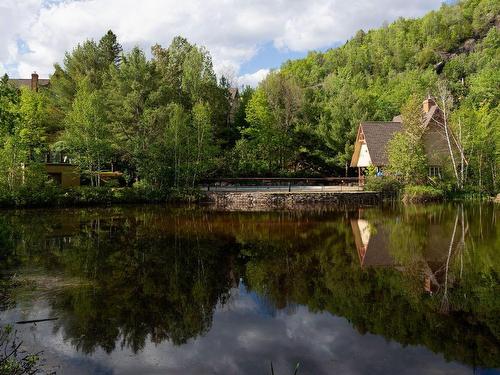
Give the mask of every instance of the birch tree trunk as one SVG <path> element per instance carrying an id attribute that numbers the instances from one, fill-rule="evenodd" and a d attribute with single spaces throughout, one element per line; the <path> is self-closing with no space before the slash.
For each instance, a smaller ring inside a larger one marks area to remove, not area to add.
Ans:
<path id="1" fill-rule="evenodd" d="M 445 133 L 446 140 L 452 163 L 454 173 L 456 180 L 457 187 L 460 189 L 462 188 L 460 182 L 460 180 L 454 155 L 453 148 L 451 142 L 451 135 L 449 130 L 448 117 L 448 104 L 451 100 L 451 96 L 443 83 L 438 84 L 438 89 L 441 102 L 441 110 L 443 114 L 443 121 L 442 125 L 444 129 Z"/>
<path id="2" fill-rule="evenodd" d="M 448 281 L 449 265 L 451 257 L 453 246 L 453 244 L 455 237 L 457 229 L 459 217 L 459 214 L 457 210 L 454 226 L 454 227 L 450 241 L 448 252 L 445 269 L 445 281 L 443 297 L 441 305 L 441 312 L 446 313 L 447 313 L 449 309 L 448 292 Z"/>

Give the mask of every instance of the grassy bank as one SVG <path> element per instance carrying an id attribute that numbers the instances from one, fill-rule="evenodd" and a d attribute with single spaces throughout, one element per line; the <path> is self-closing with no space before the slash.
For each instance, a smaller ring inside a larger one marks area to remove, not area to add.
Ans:
<path id="1" fill-rule="evenodd" d="M 444 200 L 445 196 L 444 192 L 440 189 L 431 186 L 419 185 L 409 185 L 404 187 L 402 195 L 402 201 L 405 203 L 418 203 L 439 202 Z"/>
<path id="2" fill-rule="evenodd" d="M 405 185 L 401 183 L 396 179 L 389 177 L 368 176 L 366 179 L 365 188 L 366 191 L 374 191 L 382 193 L 382 197 L 387 197 L 399 199 L 405 203 L 422 203 L 448 201 L 496 201 L 500 202 L 500 194 L 497 195 L 490 193 L 468 189 L 458 191 L 447 185 L 440 186 L 422 185 Z"/>

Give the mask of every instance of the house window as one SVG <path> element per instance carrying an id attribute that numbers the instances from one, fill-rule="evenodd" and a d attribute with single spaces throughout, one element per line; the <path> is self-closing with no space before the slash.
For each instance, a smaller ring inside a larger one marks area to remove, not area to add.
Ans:
<path id="1" fill-rule="evenodd" d="M 47 152 L 45 158 L 46 163 L 51 164 L 69 164 L 72 162 L 71 161 L 67 155 L 63 152 Z"/>
<path id="2" fill-rule="evenodd" d="M 437 166 L 430 166 L 428 172 L 429 177 L 436 177 L 441 178 L 441 167 Z"/>

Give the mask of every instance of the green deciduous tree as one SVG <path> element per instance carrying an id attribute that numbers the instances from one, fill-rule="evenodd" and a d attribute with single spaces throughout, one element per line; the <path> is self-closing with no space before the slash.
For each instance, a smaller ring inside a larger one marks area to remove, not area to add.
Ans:
<path id="1" fill-rule="evenodd" d="M 254 93 L 246 106 L 246 121 L 249 126 L 242 130 L 243 138 L 237 144 L 240 156 L 240 171 L 250 167 L 255 173 L 272 174 L 276 173 L 283 174 L 292 169 L 295 163 L 294 157 L 298 151 L 291 149 L 296 128 L 299 123 L 302 103 L 302 91 L 295 81 L 277 72 L 271 72 Z"/>
<path id="2" fill-rule="evenodd" d="M 111 161 L 113 146 L 113 136 L 108 121 L 107 121 L 103 95 L 102 91 L 96 90 L 92 90 L 89 82 L 85 80 L 80 83 L 71 109 L 67 115 L 65 121 L 66 126 L 64 136 L 64 143 L 70 153 L 83 171 L 89 174 L 92 185 L 99 186 L 101 183 L 100 173 L 105 166 Z"/>
<path id="3" fill-rule="evenodd" d="M 19 107 L 19 120 L 17 128 L 19 146 L 27 153 L 27 159 L 34 161 L 41 161 L 43 154 L 47 149 L 47 130 L 49 126 L 48 122 L 49 118 L 47 104 L 47 100 L 44 92 L 37 92 L 23 88 L 21 91 Z"/>
<path id="4" fill-rule="evenodd" d="M 48 109 L 46 94 L 24 89 L 18 90 L 9 84 L 7 79 L 3 79 L 0 83 L 0 128 L 0 139 L 1 143 L 0 152 L 0 194 L 14 197 L 21 189 L 28 195 L 44 189 L 48 177 L 40 163 L 43 159 L 44 152 L 47 148 Z"/>
<path id="5" fill-rule="evenodd" d="M 427 173 L 427 163 L 426 156 L 421 137 L 423 132 L 422 121 L 422 114 L 420 101 L 417 96 L 412 96 L 405 105 L 402 110 L 402 118 L 404 126 L 404 132 L 396 133 L 392 140 L 390 140 L 386 150 L 389 160 L 388 173 L 395 176 L 405 184 L 425 183 L 425 177 Z"/>
<path id="6" fill-rule="evenodd" d="M 9 83 L 9 79 L 7 75 L 4 75 L 0 80 L 0 137 L 3 137 L 7 135 L 12 133 L 14 128 L 16 125 L 18 118 L 17 104 L 19 103 L 19 92 Z"/>

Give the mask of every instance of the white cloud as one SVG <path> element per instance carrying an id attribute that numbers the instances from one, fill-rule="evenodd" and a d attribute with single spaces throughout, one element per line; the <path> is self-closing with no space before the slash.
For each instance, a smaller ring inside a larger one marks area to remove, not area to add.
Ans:
<path id="1" fill-rule="evenodd" d="M 253 73 L 251 73 L 245 74 L 238 77 L 238 85 L 241 86 L 246 86 L 248 85 L 252 87 L 255 87 L 269 74 L 270 70 L 268 69 L 261 69 Z"/>
<path id="2" fill-rule="evenodd" d="M 19 36 L 23 31 L 27 30 L 35 19 L 42 3 L 38 0 L 29 0 L 25 1 L 9 0 L 0 0 L 0 73 L 6 72 L 9 66 L 16 65 L 18 61 L 17 57 L 19 48 L 17 44 Z"/>
<path id="3" fill-rule="evenodd" d="M 406 0 L 352 0 L 347 2 L 335 0 L 257 0 L 249 1 L 227 0 L 163 0 L 82 0 L 78 1 L 40 0 L 0 0 L 0 71 L 8 71 L 14 75 L 28 76 L 35 69 L 43 76 L 48 76 L 52 71 L 53 62 L 62 62 L 65 51 L 70 50 L 78 43 L 89 38 L 97 39 L 109 29 L 114 31 L 126 49 L 138 44 L 147 50 L 154 42 L 167 46 L 175 35 L 183 35 L 193 42 L 204 45 L 211 51 L 216 68 L 229 65 L 237 71 L 241 65 L 256 55 L 261 45 L 272 41 L 277 48 L 295 51 L 304 51 L 329 46 L 346 40 L 360 28 L 367 29 L 395 19 L 400 16 L 411 17 L 418 16 L 440 5 L 441 0 L 424 0 L 410 3 Z M 253 82 L 264 74 L 263 70 L 240 77 L 245 82 Z M 18 40 L 26 41 L 30 51 L 25 51 L 18 46 Z"/>

